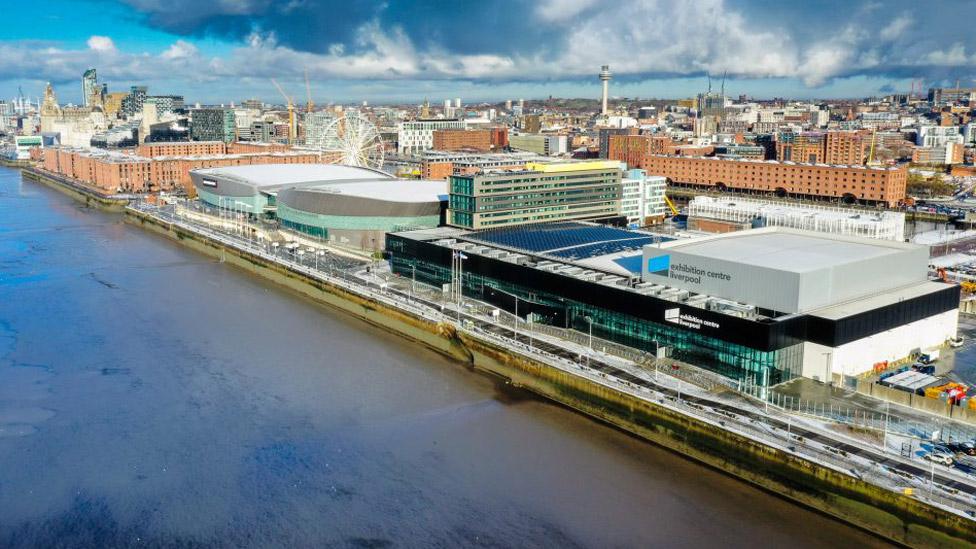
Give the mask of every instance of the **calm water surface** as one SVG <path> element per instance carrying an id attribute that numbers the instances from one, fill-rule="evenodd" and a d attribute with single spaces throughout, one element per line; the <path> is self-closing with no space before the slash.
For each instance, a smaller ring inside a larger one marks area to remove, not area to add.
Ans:
<path id="1" fill-rule="evenodd" d="M 310 303 L 248 275 L 120 222 L 119 216 L 86 209 L 54 191 L 20 179 L 19 172 L 0 167 L 0 547 L 224 546 L 453 547 L 858 547 L 879 545 L 873 538 L 551 404 L 499 387 L 496 382 L 382 331 Z"/>

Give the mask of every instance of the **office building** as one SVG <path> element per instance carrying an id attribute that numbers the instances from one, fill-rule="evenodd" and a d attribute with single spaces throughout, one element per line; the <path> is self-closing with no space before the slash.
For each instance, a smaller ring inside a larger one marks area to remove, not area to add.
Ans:
<path id="1" fill-rule="evenodd" d="M 599 144 L 599 150 L 598 154 L 600 159 L 608 159 L 609 157 L 610 142 L 611 136 L 632 135 L 637 135 L 638 132 L 636 128 L 601 128 L 598 130 Z"/>
<path id="2" fill-rule="evenodd" d="M 952 143 L 964 144 L 964 138 L 958 126 L 947 126 L 923 125 L 918 128 L 916 139 L 916 144 L 920 147 L 943 147 L 947 144 Z"/>
<path id="3" fill-rule="evenodd" d="M 524 169 L 527 163 L 547 160 L 546 158 L 530 153 L 500 153 L 482 154 L 462 152 L 431 151 L 426 151 L 421 155 L 420 168 L 420 175 L 422 179 L 435 180 L 446 179 L 453 174 L 471 174 L 489 170 L 497 170 L 501 169 L 514 170 Z"/>
<path id="4" fill-rule="evenodd" d="M 827 132 L 803 132 L 799 133 L 785 132 L 780 132 L 775 143 L 777 160 L 786 162 L 790 161 L 815 164 L 852 165 L 864 164 L 865 158 L 865 136 L 855 131 L 829 131 Z"/>
<path id="5" fill-rule="evenodd" d="M 673 154 L 676 150 L 670 137 L 654 135 L 639 135 L 627 133 L 610 133 L 607 138 L 608 142 L 608 159 L 624 162 L 631 168 L 641 168 L 647 157 L 657 154 Z"/>
<path id="6" fill-rule="evenodd" d="M 132 86 L 129 93 L 122 99 L 120 111 L 125 117 L 132 117 L 138 113 L 142 112 L 144 102 L 148 94 L 148 88 L 145 86 Z"/>
<path id="7" fill-rule="evenodd" d="M 444 151 L 448 151 L 469 150 L 479 152 L 489 151 L 492 147 L 492 132 L 488 130 L 470 130 L 442 129 L 433 131 L 433 150 Z"/>
<path id="8" fill-rule="evenodd" d="M 412 121 L 407 121 L 399 123 L 397 131 L 397 149 L 399 154 L 415 154 L 433 148 L 433 132 L 439 130 L 461 130 L 466 129 L 466 124 L 463 120 L 453 119 L 421 119 Z"/>
<path id="9" fill-rule="evenodd" d="M 912 353 L 938 346 L 956 335 L 960 287 L 927 279 L 928 249 L 910 244 L 813 233 L 780 228 L 767 228 L 673 242 L 651 234 L 571 222 L 472 232 L 442 229 L 389 234 L 386 240 L 394 273 L 438 286 L 453 282 L 452 257 L 459 251 L 465 255 L 461 279 L 464 294 L 536 322 L 571 328 L 655 354 L 664 354 L 749 384 L 768 386 L 799 376 L 834 381 L 873 370 L 874 364 L 908 358 Z"/>
<path id="10" fill-rule="evenodd" d="M 917 164 L 940 165 L 947 165 L 960 164 L 964 162 L 964 158 L 965 146 L 960 143 L 947 143 L 941 146 L 921 147 L 916 147 L 912 152 L 912 163 Z"/>
<path id="11" fill-rule="evenodd" d="M 597 161 L 591 162 L 541 164 L 529 163 L 523 171 L 494 171 L 465 175 L 453 175 L 449 177 L 450 187 L 449 223 L 455 226 L 472 229 L 495 228 L 523 224 L 576 219 L 612 219 L 620 216 L 622 190 L 621 183 L 621 167 L 619 162 Z"/>
<path id="12" fill-rule="evenodd" d="M 235 122 L 233 110 L 228 108 L 202 108 L 190 110 L 190 131 L 191 139 L 198 141 L 221 141 L 227 143 L 235 141 Z"/>
<path id="13" fill-rule="evenodd" d="M 154 104 L 158 115 L 162 115 L 184 110 L 185 105 L 183 96 L 177 95 L 163 95 L 159 96 L 146 96 L 142 104 Z"/>
<path id="14" fill-rule="evenodd" d="M 948 104 L 969 103 L 976 103 L 976 88 L 958 88 L 930 88 L 928 91 L 928 101 L 935 106 L 940 106 Z"/>
<path id="15" fill-rule="evenodd" d="M 529 152 L 545 156 L 551 156 L 565 154 L 568 152 L 568 139 L 566 135 L 526 134 L 509 135 L 509 145 L 512 149 Z"/>
<path id="16" fill-rule="evenodd" d="M 305 136 L 305 144 L 310 147 L 321 149 L 338 149 L 337 138 L 335 134 L 328 136 L 328 127 L 336 120 L 335 114 L 328 111 L 318 111 L 305 114 L 303 121 Z"/>
<path id="17" fill-rule="evenodd" d="M 93 106 L 93 98 L 96 94 L 101 95 L 101 89 L 97 83 L 97 76 L 95 68 L 89 68 L 83 73 L 82 80 L 82 91 L 83 105 L 87 107 Z"/>

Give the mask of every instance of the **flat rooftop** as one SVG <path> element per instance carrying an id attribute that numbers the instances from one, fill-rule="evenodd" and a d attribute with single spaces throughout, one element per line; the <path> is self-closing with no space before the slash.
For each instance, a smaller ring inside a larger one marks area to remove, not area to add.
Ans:
<path id="1" fill-rule="evenodd" d="M 788 272 L 803 273 L 901 253 L 915 246 L 898 242 L 846 237 L 824 233 L 816 233 L 773 227 L 728 233 L 696 239 L 667 242 L 660 247 L 688 254 Z"/>
<path id="2" fill-rule="evenodd" d="M 306 185 L 317 182 L 326 183 L 340 181 L 394 179 L 394 176 L 381 171 L 367 168 L 330 164 L 263 164 L 199 169 L 192 171 L 198 174 L 224 178 L 250 184 L 259 187 L 279 187 L 294 184 Z"/>
<path id="3" fill-rule="evenodd" d="M 301 192 L 316 192 L 332 194 L 341 194 L 387 201 L 391 202 L 414 203 L 436 202 L 447 200 L 447 181 L 418 180 L 381 178 L 381 179 L 348 182 L 328 183 L 302 188 Z"/>
<path id="4" fill-rule="evenodd" d="M 827 307 L 807 311 L 809 315 L 827 319 L 835 320 L 852 316 L 856 314 L 880 308 L 889 305 L 941 291 L 947 288 L 946 283 L 934 281 L 925 281 L 893 290 L 888 290 L 882 293 L 848 301 Z"/>

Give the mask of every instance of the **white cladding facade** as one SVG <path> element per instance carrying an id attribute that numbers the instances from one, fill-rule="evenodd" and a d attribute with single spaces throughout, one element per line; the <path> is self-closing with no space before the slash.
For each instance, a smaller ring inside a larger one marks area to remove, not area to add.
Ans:
<path id="1" fill-rule="evenodd" d="M 666 178 L 659 176 L 648 176 L 644 170 L 638 169 L 633 169 L 625 172 L 625 176 L 622 180 L 623 191 L 621 205 L 621 215 L 626 216 L 629 224 L 639 227 L 648 224 L 650 218 L 657 220 L 663 220 L 665 213 L 665 205 L 664 198 L 666 182 Z"/>
<path id="2" fill-rule="evenodd" d="M 398 154 L 413 154 L 433 148 L 433 132 L 438 130 L 455 129 L 466 129 L 467 125 L 464 120 L 452 119 L 435 119 L 431 120 L 418 120 L 401 122 L 398 127 Z"/>
<path id="3" fill-rule="evenodd" d="M 926 281 L 928 252 L 925 247 L 897 242 L 831 235 L 774 227 L 723 234 L 689 241 L 674 241 L 643 248 L 643 281 L 683 289 L 692 292 L 731 300 L 782 313 L 806 312 L 891 289 Z"/>
<path id="4" fill-rule="evenodd" d="M 809 342 L 803 344 L 802 376 L 822 381 L 838 381 L 838 376 L 855 376 L 871 370 L 874 364 L 883 361 L 896 361 L 911 355 L 912 352 L 922 351 L 942 346 L 946 340 L 957 336 L 959 310 L 951 310 L 836 347 L 830 347 Z"/>

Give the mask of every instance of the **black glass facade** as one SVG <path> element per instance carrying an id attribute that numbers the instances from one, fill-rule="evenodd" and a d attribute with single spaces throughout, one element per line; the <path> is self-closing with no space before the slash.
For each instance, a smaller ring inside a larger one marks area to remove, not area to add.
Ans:
<path id="1" fill-rule="evenodd" d="M 668 346 L 674 358 L 738 379 L 759 384 L 774 384 L 800 375 L 803 341 L 835 346 L 958 307 L 958 286 L 947 285 L 945 290 L 840 320 L 795 315 L 773 320 L 755 320 L 731 316 L 637 293 L 621 287 L 604 285 L 476 254 L 467 254 L 463 271 L 464 294 L 514 313 L 517 295 L 519 317 L 532 313 L 535 321 L 588 332 L 591 321 L 594 335 L 653 353 L 660 346 Z M 451 249 L 434 243 L 388 234 L 386 244 L 394 273 L 439 287 L 451 281 Z"/>

